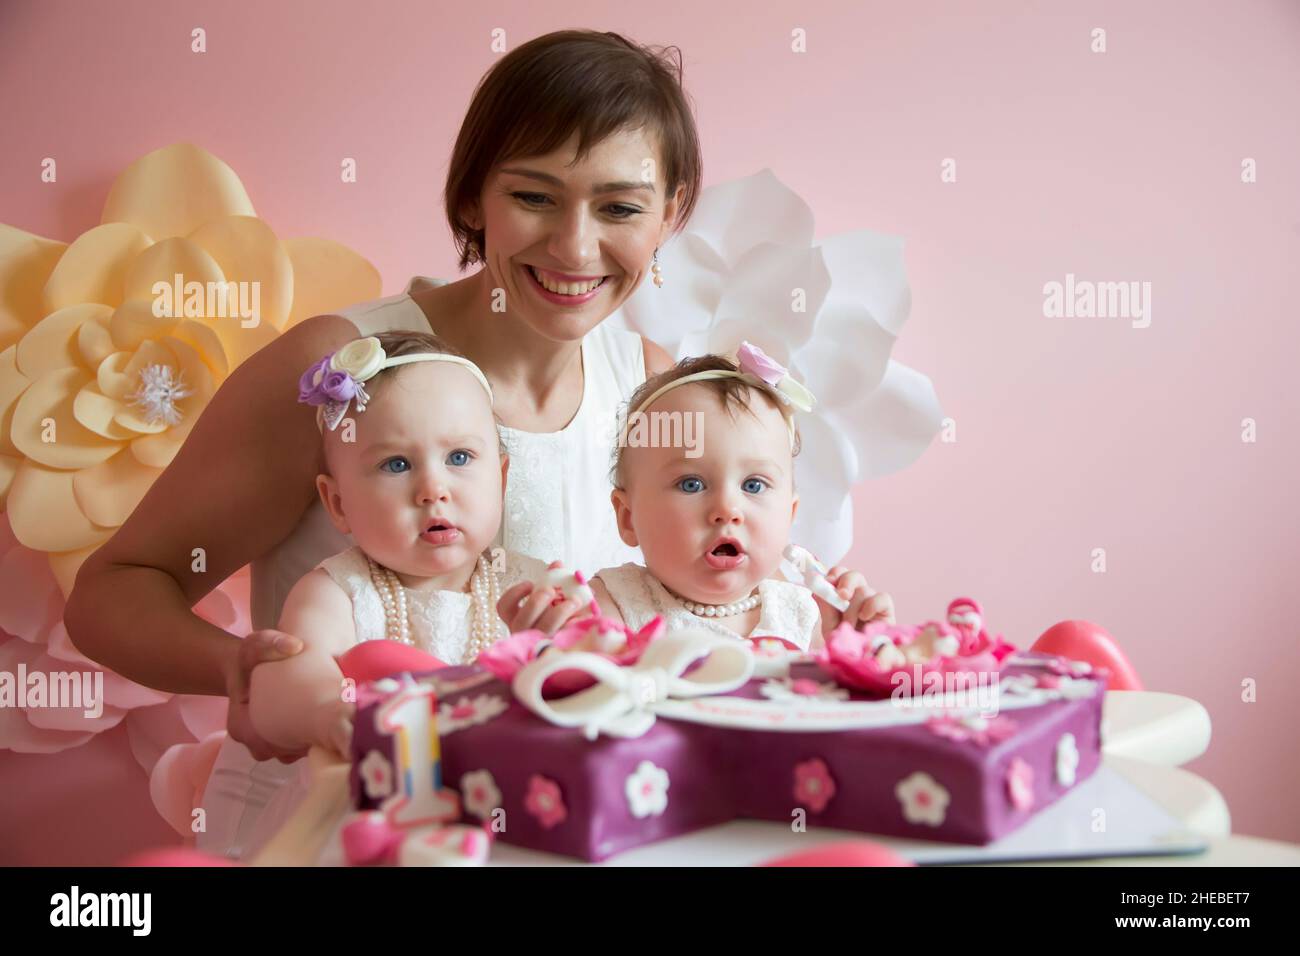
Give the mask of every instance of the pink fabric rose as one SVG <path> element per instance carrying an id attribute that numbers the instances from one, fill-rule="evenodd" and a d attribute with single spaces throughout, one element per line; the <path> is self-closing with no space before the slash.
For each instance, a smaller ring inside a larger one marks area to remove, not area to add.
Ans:
<path id="1" fill-rule="evenodd" d="M 770 386 L 775 386 L 787 375 L 787 369 L 769 356 L 760 348 L 747 342 L 743 342 L 737 352 L 739 369 L 744 372 L 752 374 Z"/>

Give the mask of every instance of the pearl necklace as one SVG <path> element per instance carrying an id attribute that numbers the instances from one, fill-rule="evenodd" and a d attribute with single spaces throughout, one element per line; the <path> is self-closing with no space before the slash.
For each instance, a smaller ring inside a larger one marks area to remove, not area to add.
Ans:
<path id="1" fill-rule="evenodd" d="M 709 618 L 724 617 L 745 613 L 759 606 L 762 600 L 761 594 L 757 590 L 752 595 L 735 602 L 715 605 L 696 602 L 684 598 L 671 591 L 668 592 L 689 612 L 698 616 Z"/>
<path id="2" fill-rule="evenodd" d="M 472 663 L 481 652 L 496 641 L 500 635 L 496 606 L 499 599 L 499 576 L 487 554 L 480 556 L 470 582 L 472 602 L 471 630 L 468 651 L 464 663 Z M 371 579 L 383 604 L 385 619 L 385 635 L 387 639 L 417 647 L 412 637 L 405 588 L 392 570 L 379 564 L 367 555 Z"/>

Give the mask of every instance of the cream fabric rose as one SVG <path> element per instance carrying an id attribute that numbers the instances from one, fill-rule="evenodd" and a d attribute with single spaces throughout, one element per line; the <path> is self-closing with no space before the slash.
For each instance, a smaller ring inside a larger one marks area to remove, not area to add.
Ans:
<path id="1" fill-rule="evenodd" d="M 46 553 L 65 597 L 81 563 L 121 525 L 177 451 L 217 388 L 241 362 L 299 320 L 379 296 L 381 280 L 373 266 L 354 252 L 324 238 L 280 240 L 255 211 L 236 173 L 211 153 L 191 144 L 176 144 L 149 154 L 129 166 L 112 185 L 100 224 L 67 245 L 0 224 L 0 503 L 21 546 Z"/>
<path id="2" fill-rule="evenodd" d="M 333 370 L 345 372 L 358 381 L 363 382 L 369 379 L 381 369 L 386 356 L 377 337 L 369 336 L 354 341 L 340 349 L 332 356 L 330 365 Z"/>

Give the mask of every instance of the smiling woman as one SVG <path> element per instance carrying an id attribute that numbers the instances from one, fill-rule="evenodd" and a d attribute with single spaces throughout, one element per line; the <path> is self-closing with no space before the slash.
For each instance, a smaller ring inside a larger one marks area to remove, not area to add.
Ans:
<path id="1" fill-rule="evenodd" d="M 282 777 L 269 757 L 297 755 L 258 737 L 248 716 L 250 671 L 259 663 L 296 653 L 301 642 L 274 629 L 291 588 L 318 563 L 357 544 L 332 522 L 315 488 L 325 465 L 314 413 L 293 401 L 302 370 L 356 338 L 389 332 L 434 332 L 481 369 L 490 384 L 509 467 L 502 518 L 494 544 L 539 559 L 592 570 L 637 556 L 618 537 L 610 500 L 607 436 L 615 431 L 619 407 L 648 374 L 672 365 L 667 353 L 644 337 L 603 323 L 640 286 L 665 238 L 686 224 L 700 188 L 701 163 L 694 119 L 682 88 L 680 58 L 609 33 L 564 30 L 531 40 L 500 59 L 477 86 L 451 156 L 443 197 L 462 268 L 481 267 L 454 282 L 414 278 L 404 293 L 302 321 L 242 364 L 217 392 L 179 453 L 121 529 L 82 566 L 64 617 L 79 650 L 139 683 L 175 692 L 228 695 L 230 735 L 248 746 L 250 772 L 213 783 L 234 798 L 268 797 Z M 191 607 L 225 577 L 251 562 L 254 633 L 241 642 L 193 614 Z M 201 574 L 191 562 L 197 548 L 207 561 Z"/>

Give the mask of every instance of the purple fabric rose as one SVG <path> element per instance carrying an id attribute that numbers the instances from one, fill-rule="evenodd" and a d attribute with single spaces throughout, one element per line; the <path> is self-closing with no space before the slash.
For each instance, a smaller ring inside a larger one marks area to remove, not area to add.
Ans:
<path id="1" fill-rule="evenodd" d="M 321 405 L 327 400 L 327 396 L 322 392 L 321 387 L 328 370 L 332 354 L 326 356 L 312 366 L 301 376 L 299 384 L 299 402 L 311 405 Z"/>
<path id="2" fill-rule="evenodd" d="M 321 390 L 329 399 L 339 402 L 346 402 L 355 397 L 357 390 L 356 382 L 347 372 L 339 371 L 333 371 L 327 373 L 321 384 Z"/>

